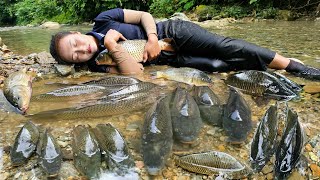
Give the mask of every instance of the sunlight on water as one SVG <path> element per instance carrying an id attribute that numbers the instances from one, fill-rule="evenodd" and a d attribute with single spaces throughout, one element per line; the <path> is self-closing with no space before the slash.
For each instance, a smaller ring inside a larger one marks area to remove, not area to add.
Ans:
<path id="1" fill-rule="evenodd" d="M 3 149 L 4 148 L 0 147 L 0 170 L 2 170 L 3 166 Z"/>
<path id="2" fill-rule="evenodd" d="M 134 169 L 130 169 L 128 173 L 126 175 L 122 176 L 117 175 L 116 173 L 108 172 L 104 172 L 102 173 L 100 179 L 98 180 L 129 180 L 127 179 L 133 180 L 137 180 L 139 179 L 139 175 L 138 174 Z"/>

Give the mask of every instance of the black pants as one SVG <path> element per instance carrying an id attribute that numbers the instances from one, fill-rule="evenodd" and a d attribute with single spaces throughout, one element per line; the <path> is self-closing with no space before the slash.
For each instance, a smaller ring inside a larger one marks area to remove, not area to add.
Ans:
<path id="1" fill-rule="evenodd" d="M 166 64 L 176 67 L 191 67 L 210 72 L 252 69 L 259 70 L 266 70 L 268 65 L 273 59 L 276 53 L 267 49 L 242 40 L 234 39 L 228 37 L 224 37 L 210 32 L 199 26 L 191 22 L 178 20 L 169 20 L 163 23 L 163 32 L 158 32 L 160 38 L 169 38 L 173 39 L 176 50 L 176 53 L 162 52 L 156 64 Z"/>

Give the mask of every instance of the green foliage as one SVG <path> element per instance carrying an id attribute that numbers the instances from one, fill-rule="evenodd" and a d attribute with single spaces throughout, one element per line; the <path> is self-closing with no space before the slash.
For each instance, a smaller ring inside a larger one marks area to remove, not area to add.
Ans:
<path id="1" fill-rule="evenodd" d="M 150 10 L 149 10 L 154 16 L 159 17 L 166 17 L 171 15 L 175 12 L 177 8 L 175 6 L 175 1 L 169 0 L 153 0 L 153 2 L 150 6 Z"/>
<path id="2" fill-rule="evenodd" d="M 256 12 L 256 17 L 267 18 L 275 18 L 279 9 L 300 11 L 301 12 L 313 12 L 317 7 L 318 3 L 314 2 L 317 0 L 311 0 L 309 4 L 304 0 L 293 0 L 287 1 L 281 0 L 277 1 L 263 0 L 247 0 L 243 1 L 235 0 L 0 0 L 0 25 L 15 24 L 21 25 L 30 24 L 38 24 L 50 20 L 62 23 L 71 23 L 73 24 L 85 21 L 90 21 L 96 17 L 100 12 L 117 7 L 122 8 L 148 11 L 157 17 L 167 17 L 177 12 L 191 11 L 195 9 L 195 12 L 201 13 L 205 16 L 215 16 L 220 14 L 221 17 L 230 17 L 239 18 L 254 14 L 251 12 Z M 205 5 L 205 11 L 198 11 L 200 6 L 198 5 Z"/>
<path id="3" fill-rule="evenodd" d="M 237 19 L 237 18 L 241 18 L 247 16 L 249 11 L 247 7 L 243 7 L 238 5 L 233 5 L 235 6 L 228 6 L 222 7 L 221 12 L 221 17 L 233 17 Z"/>
<path id="4" fill-rule="evenodd" d="M 53 16 L 57 14 L 62 11 L 56 5 L 56 1 L 48 0 L 25 0 L 19 2 L 15 4 L 13 8 L 15 13 L 14 13 L 17 18 L 17 22 L 21 25 L 25 25 L 29 23 L 33 23 L 37 24 L 49 19 Z"/>
<path id="5" fill-rule="evenodd" d="M 277 17 L 278 13 L 278 9 L 271 7 L 270 8 L 259 10 L 257 13 L 257 17 L 267 19 L 273 18 Z"/>
<path id="6" fill-rule="evenodd" d="M 15 1 L 16 0 L 1 0 L 0 3 L 0 26 L 5 25 L 11 25 L 15 23 L 15 17 L 12 12 L 11 10 L 13 5 L 14 5 Z"/>

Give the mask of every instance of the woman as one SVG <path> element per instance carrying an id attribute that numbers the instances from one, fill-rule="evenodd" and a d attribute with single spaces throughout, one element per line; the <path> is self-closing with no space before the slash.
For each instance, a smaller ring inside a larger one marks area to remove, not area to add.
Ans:
<path id="1" fill-rule="evenodd" d="M 137 11 L 117 8 L 103 12 L 94 19 L 95 24 L 92 31 L 86 34 L 82 34 L 78 32 L 60 32 L 53 36 L 51 41 L 50 50 L 53 57 L 60 63 L 66 64 L 81 63 L 86 62 L 90 70 L 100 72 L 105 72 L 127 74 L 135 74 L 143 72 L 143 65 L 152 64 L 166 64 L 177 67 L 187 66 L 210 72 L 219 71 L 225 71 L 250 69 L 265 70 L 268 68 L 279 69 L 283 69 L 298 76 L 313 79 L 320 80 L 320 70 L 316 68 L 306 66 L 293 59 L 286 58 L 268 49 L 260 47 L 242 40 L 234 39 L 211 33 L 197 25 L 191 22 L 176 20 L 171 20 L 155 23 L 153 17 L 148 12 Z M 134 60 L 130 56 L 117 42 L 126 39 L 146 39 L 147 41 L 143 57 L 143 62 L 139 63 Z M 94 60 L 97 55 L 104 49 L 108 50 L 117 66 L 97 65 Z M 173 40 L 174 52 L 161 51 L 157 40 L 165 38 L 170 38 Z"/>

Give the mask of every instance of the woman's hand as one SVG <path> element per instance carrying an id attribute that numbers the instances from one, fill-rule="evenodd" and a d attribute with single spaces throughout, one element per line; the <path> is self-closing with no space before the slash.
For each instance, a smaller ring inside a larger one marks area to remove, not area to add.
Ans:
<path id="1" fill-rule="evenodd" d="M 106 34 L 104 38 L 104 44 L 106 48 L 110 51 L 113 50 L 119 40 L 127 40 L 121 33 L 113 29 L 110 29 Z"/>
<path id="2" fill-rule="evenodd" d="M 146 62 L 148 60 L 152 60 L 158 57 L 160 53 L 161 49 L 158 42 L 158 38 L 156 34 L 149 34 L 147 43 L 146 43 L 143 55 L 143 62 Z"/>

